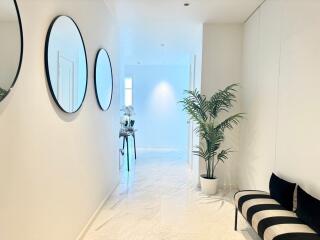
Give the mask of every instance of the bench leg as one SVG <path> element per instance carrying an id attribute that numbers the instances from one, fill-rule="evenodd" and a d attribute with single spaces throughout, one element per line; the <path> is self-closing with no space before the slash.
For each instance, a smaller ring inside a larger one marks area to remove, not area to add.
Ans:
<path id="1" fill-rule="evenodd" d="M 238 210 L 236 206 L 235 211 L 235 223 L 234 230 L 237 231 L 238 215 Z"/>

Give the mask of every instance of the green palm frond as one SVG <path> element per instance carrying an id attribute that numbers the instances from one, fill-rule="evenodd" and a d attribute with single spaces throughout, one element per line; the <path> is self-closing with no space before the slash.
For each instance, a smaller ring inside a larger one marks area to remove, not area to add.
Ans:
<path id="1" fill-rule="evenodd" d="M 188 113 L 192 120 L 197 121 L 195 122 L 202 121 L 206 121 L 207 119 L 207 113 L 209 106 L 208 107 L 208 102 L 206 98 L 206 96 L 199 94 L 201 93 L 197 90 L 193 90 L 195 91 L 184 91 L 189 95 L 179 102 L 183 104 L 183 109 Z"/>
<path id="2" fill-rule="evenodd" d="M 199 149 L 192 152 L 195 154 L 195 155 L 200 157 L 204 159 L 207 159 L 211 157 L 210 153 L 207 148 L 206 150 L 204 146 L 197 146 L 194 148 Z"/>
<path id="3" fill-rule="evenodd" d="M 6 96 L 8 93 L 8 91 L 3 89 L 0 87 L 0 102 L 5 96 L 6 98 Z"/>
<path id="4" fill-rule="evenodd" d="M 239 124 L 241 119 L 243 119 L 244 115 L 243 113 L 239 113 L 234 115 L 230 117 L 229 117 L 216 126 L 216 128 L 222 131 L 226 130 L 224 129 L 228 129 L 232 130 L 235 126 Z"/>
<path id="5" fill-rule="evenodd" d="M 233 84 L 223 89 L 225 90 L 220 90 L 211 97 L 209 103 L 210 106 L 209 111 L 210 115 L 214 118 L 216 118 L 220 112 L 224 111 L 228 113 L 229 109 L 233 107 L 233 103 L 236 102 L 236 97 L 235 93 L 237 92 L 236 87 L 238 87 L 238 84 Z"/>
<path id="6" fill-rule="evenodd" d="M 217 160 L 223 162 L 228 159 L 228 155 L 232 152 L 230 148 L 228 149 L 222 150 L 217 156 Z"/>

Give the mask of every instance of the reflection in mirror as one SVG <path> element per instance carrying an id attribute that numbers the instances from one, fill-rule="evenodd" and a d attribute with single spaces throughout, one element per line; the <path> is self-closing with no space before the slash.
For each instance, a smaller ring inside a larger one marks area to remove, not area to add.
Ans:
<path id="1" fill-rule="evenodd" d="M 113 81 L 112 68 L 109 56 L 106 50 L 104 49 L 100 49 L 98 53 L 96 58 L 95 69 L 95 83 L 96 93 L 99 105 L 102 110 L 107 110 L 110 106 L 112 98 L 113 86 Z"/>
<path id="2" fill-rule="evenodd" d="M 17 78 L 20 69 L 22 56 L 23 46 L 22 30 L 19 12 L 17 6 L 16 1 L 10 0 L 0 0 L 0 30 L 1 34 L 0 55 L 0 101 L 4 99 L 8 94 L 10 90 L 13 86 Z"/>
<path id="3" fill-rule="evenodd" d="M 79 29 L 74 21 L 70 17 L 64 16 L 58 16 L 52 23 L 47 34 L 46 45 L 46 54 L 45 58 L 47 77 L 50 89 L 54 99 L 60 108 L 67 113 L 72 113 L 79 110 L 84 100 L 87 86 L 87 61 L 84 43 Z"/>

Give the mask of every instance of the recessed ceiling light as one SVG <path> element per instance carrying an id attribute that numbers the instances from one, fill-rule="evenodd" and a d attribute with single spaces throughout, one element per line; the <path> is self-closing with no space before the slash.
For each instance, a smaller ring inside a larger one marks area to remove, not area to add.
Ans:
<path id="1" fill-rule="evenodd" d="M 190 3 L 184 3 L 184 6 L 190 6 Z"/>

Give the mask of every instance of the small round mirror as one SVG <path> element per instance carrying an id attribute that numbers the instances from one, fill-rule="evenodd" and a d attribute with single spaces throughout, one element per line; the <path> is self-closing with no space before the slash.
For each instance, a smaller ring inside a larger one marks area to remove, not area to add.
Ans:
<path id="1" fill-rule="evenodd" d="M 23 49 L 23 40 L 22 27 L 18 7 L 16 1 L 10 0 L 0 0 L 0 30 L 1 34 L 0 55 L 0 101 L 4 99 L 9 93 L 11 88 L 13 87 L 18 76 L 21 65 Z"/>
<path id="2" fill-rule="evenodd" d="M 99 105 L 102 110 L 106 111 L 110 107 L 112 98 L 113 88 L 113 80 L 112 67 L 109 55 L 105 49 L 100 49 L 97 54 L 96 58 L 95 67 L 95 84 L 96 94 Z"/>
<path id="3" fill-rule="evenodd" d="M 51 23 L 46 40 L 46 47 L 45 60 L 47 77 L 50 89 L 53 97 L 58 106 L 64 111 L 68 113 L 73 113 L 79 110 L 84 100 L 86 94 L 88 73 L 87 64 L 87 58 L 84 43 L 79 29 L 75 22 L 70 17 L 64 16 L 59 16 Z"/>

